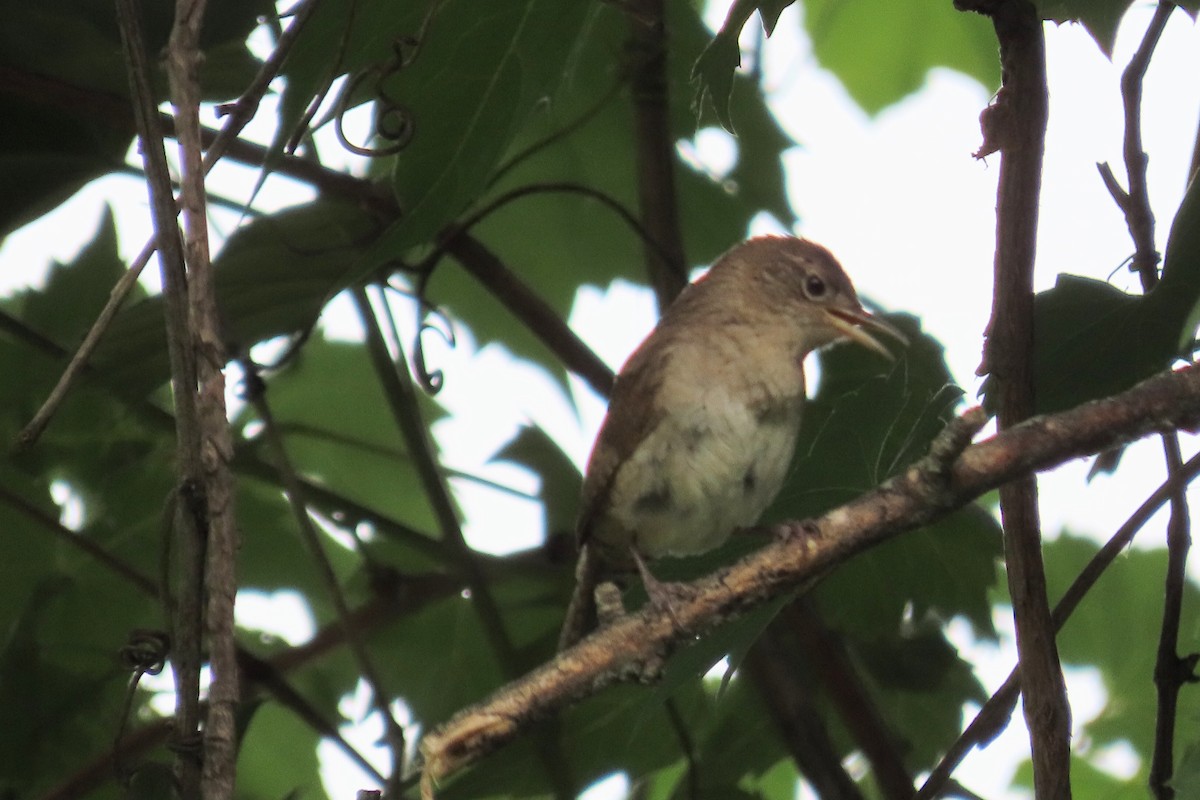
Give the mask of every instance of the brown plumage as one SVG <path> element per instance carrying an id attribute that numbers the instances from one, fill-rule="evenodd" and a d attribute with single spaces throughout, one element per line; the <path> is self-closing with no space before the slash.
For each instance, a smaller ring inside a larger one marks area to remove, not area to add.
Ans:
<path id="1" fill-rule="evenodd" d="M 704 552 L 722 544 L 735 529 L 753 525 L 778 492 L 791 462 L 805 396 L 803 360 L 811 351 L 844 338 L 890 355 L 861 325 L 904 338 L 896 330 L 866 313 L 842 267 L 826 249 L 806 240 L 787 237 L 760 237 L 740 244 L 723 255 L 707 274 L 686 288 L 617 375 L 607 414 L 588 462 L 577 530 L 581 551 L 577 587 L 559 645 L 570 646 L 592 622 L 594 585 L 604 571 L 629 571 L 644 557 L 681 556 Z"/>

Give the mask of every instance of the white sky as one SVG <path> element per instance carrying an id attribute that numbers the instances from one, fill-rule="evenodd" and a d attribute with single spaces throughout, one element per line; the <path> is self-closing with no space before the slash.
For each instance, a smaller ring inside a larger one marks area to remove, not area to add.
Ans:
<path id="1" fill-rule="evenodd" d="M 833 249 L 864 296 L 921 317 L 924 327 L 944 343 L 953 373 L 973 398 L 982 331 L 990 310 L 997 156 L 979 163 L 970 156 L 979 144 L 978 115 L 989 99 L 984 88 L 952 72 L 935 69 L 920 92 L 871 119 L 859 111 L 834 78 L 815 64 L 794 7 L 786 11 L 766 52 L 767 88 L 787 130 L 804 145 L 785 155 L 792 202 L 802 221 L 798 232 Z M 1140 40 L 1154 5 L 1142 2 L 1128 16 L 1118 38 L 1113 67 L 1080 26 L 1046 26 L 1051 99 L 1037 273 L 1038 288 L 1050 287 L 1060 270 L 1111 280 L 1123 288 L 1137 288 L 1119 262 L 1132 250 L 1122 217 L 1103 188 L 1094 164 L 1108 160 L 1123 182 L 1119 72 Z M 430 358 L 447 373 L 441 400 L 452 410 L 476 410 L 481 388 L 498 415 L 484 420 L 471 412 L 439 423 L 436 432 L 451 465 L 529 490 L 536 488 L 530 477 L 511 467 L 486 462 L 523 420 L 536 419 L 582 463 L 604 409 L 599 398 L 576 386 L 583 422 L 549 379 L 531 367 L 514 364 L 499 346 L 477 349 L 465 334 L 454 351 L 433 351 Z M 1161 250 L 1182 194 L 1200 110 L 1200 32 L 1182 12 L 1174 13 L 1144 84 L 1144 144 L 1150 156 L 1150 192 Z M 116 206 L 123 255 L 131 259 L 150 233 L 144 186 L 131 177 L 112 177 L 87 188 L 55 216 L 14 234 L 0 248 L 0 292 L 39 280 L 50 258 L 68 262 L 92 235 L 104 199 Z M 1149 441 L 1127 456 L 1118 476 L 1085 484 L 1086 464 L 1071 465 L 1042 478 L 1043 518 L 1049 536 L 1064 526 L 1104 538 L 1164 477 L 1159 445 Z M 581 291 L 571 324 L 615 368 L 653 324 L 649 294 L 626 283 Z M 540 517 L 535 506 L 461 484 L 461 498 L 472 517 L 467 533 L 475 545 L 495 551 L 527 546 L 540 540 Z M 1019 720 L 996 743 L 968 760 L 956 777 L 990 799 L 1023 797 L 1006 789 L 1011 769 L 1026 751 L 1025 732 Z M 999 648 L 971 643 L 965 626 L 954 625 L 951 637 L 975 655 L 984 684 L 994 689 L 1015 660 L 1009 635 Z M 1095 674 L 1075 670 L 1068 675 L 1076 721 L 1084 721 L 1100 709 L 1103 695 Z M 301 201 L 310 196 L 306 189 L 273 177 L 260 197 L 268 209 Z M 697 139 L 701 157 L 717 168 L 734 153 L 724 133 L 708 130 Z M 226 166 L 218 177 L 236 195 L 255 179 L 249 170 Z M 365 784 L 338 770 L 330 791 L 339 800 Z M 330 328 L 352 334 L 354 327 L 336 302 L 327 317 Z M 1105 762 L 1122 775 L 1131 768 L 1131 754 L 1117 751 Z M 1143 533 L 1140 542 L 1162 545 L 1162 519 Z M 226 234 L 237 218 L 221 214 L 213 226 Z M 1011 632 L 1011 620 L 997 619 L 1000 629 Z M 307 624 L 300 619 L 294 635 L 302 637 Z M 755 232 L 773 229 L 765 218 Z"/>

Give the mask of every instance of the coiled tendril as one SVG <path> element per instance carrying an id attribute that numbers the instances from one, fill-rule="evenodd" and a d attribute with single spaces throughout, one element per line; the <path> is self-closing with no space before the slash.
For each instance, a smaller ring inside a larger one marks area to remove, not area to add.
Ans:
<path id="1" fill-rule="evenodd" d="M 393 41 L 391 56 L 384 61 L 361 70 L 350 77 L 339 96 L 334 120 L 336 136 L 343 147 L 355 154 L 370 157 L 384 157 L 398 153 L 410 143 L 415 131 L 415 119 L 410 109 L 388 93 L 385 87 L 389 80 L 413 63 L 420 50 L 420 39 L 412 36 L 402 36 Z M 378 147 L 355 144 L 347 138 L 344 128 L 344 119 L 347 112 L 354 107 L 363 87 L 368 84 L 376 106 L 373 137 L 385 143 Z"/>

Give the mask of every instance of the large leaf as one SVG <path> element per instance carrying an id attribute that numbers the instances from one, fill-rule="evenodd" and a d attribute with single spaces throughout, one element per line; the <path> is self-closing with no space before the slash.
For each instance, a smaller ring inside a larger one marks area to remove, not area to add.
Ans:
<path id="1" fill-rule="evenodd" d="M 401 209 L 401 218 L 387 230 L 365 262 L 364 272 L 414 246 L 429 242 L 437 231 L 462 212 L 486 188 L 498 161 L 531 111 L 559 86 L 564 68 L 589 13 L 586 4 L 539 0 L 514 1 L 484 5 L 453 0 L 438 7 L 436 18 L 411 63 L 386 82 L 385 91 L 411 117 L 412 139 L 393 160 L 392 186 Z"/>
<path id="2" fill-rule="evenodd" d="M 533 117 L 508 152 L 506 164 L 478 206 L 515 189 L 566 183 L 585 186 L 606 196 L 637 217 L 638 179 L 628 91 L 623 82 L 620 53 L 629 34 L 629 19 L 617 9 L 603 4 L 590 22 L 588 34 L 569 62 L 570 70 L 559 91 Z M 636 231 L 609 208 L 592 197 L 546 190 L 519 198 L 489 215 L 472 231 L 564 318 L 568 314 L 578 286 L 584 282 L 603 285 L 618 277 L 645 282 L 645 245 Z M 745 235 L 754 216 L 766 210 L 787 226 L 795 221 L 782 183 L 781 156 L 792 144 L 768 110 L 762 90 L 741 77 L 733 105 L 739 119 L 738 162 L 727 176 L 709 176 L 679 161 L 675 171 L 683 242 L 688 266 L 704 266 Z M 556 369 L 558 363 L 496 300 L 460 269 L 450 265 L 439 268 L 430 285 L 431 297 L 465 320 L 481 341 L 500 340 L 517 353 Z M 691 65 L 709 38 L 700 17 L 689 3 L 670 3 L 667 85 L 673 139 L 687 141 L 696 134 L 697 119 L 688 107 Z"/>
<path id="3" fill-rule="evenodd" d="M 816 396 L 806 405 L 794 468 L 766 519 L 806 518 L 832 508 L 875 486 L 925 454 L 929 444 L 956 407 L 962 392 L 953 384 L 939 345 L 921 332 L 910 317 L 893 317 L 891 321 L 907 333 L 911 342 L 891 365 L 861 348 L 841 344 L 821 354 L 821 380 Z M 821 606 L 835 626 L 864 637 L 898 630 L 907 609 L 919 616 L 930 612 L 942 619 L 964 613 L 979 630 L 991 631 L 987 590 L 994 578 L 994 563 L 1000 552 L 999 528 L 990 516 L 970 507 L 918 533 L 909 534 L 851 560 L 828 578 L 816 592 Z"/>
<path id="4" fill-rule="evenodd" d="M 411 459 L 394 422 L 363 345 L 329 342 L 314 336 L 286 369 L 268 381 L 265 396 L 296 471 L 356 504 L 370 508 L 415 530 L 431 531 L 436 528 L 430 507 Z M 267 463 L 277 463 L 276 455 L 260 433 L 249 444 Z M 234 423 L 242 429 L 260 424 L 248 406 Z"/>
<path id="5" fill-rule="evenodd" d="M 1125 13 L 1133 5 L 1132 0 L 1036 0 L 1043 19 L 1059 23 L 1078 22 L 1082 24 L 1095 41 L 1105 55 L 1111 58 L 1118 28 Z M 1200 7 L 1200 0 L 1186 0 L 1177 4 L 1186 10 L 1194 18 Z"/>
<path id="6" fill-rule="evenodd" d="M 273 704 L 265 704 L 255 712 L 243 739 L 239 743 L 239 756 L 237 766 L 237 788 L 239 798 L 270 798 L 301 797 L 316 800 L 325 796 L 322 784 L 316 750 L 320 737 L 309 726 L 285 710 Z M 286 769 L 281 769 L 280 764 L 287 764 Z"/>
<path id="7" fill-rule="evenodd" d="M 1130 295 L 1102 282 L 1073 275 L 1061 274 L 1054 288 L 1038 294 L 1035 300 L 1033 369 L 1036 413 L 1050 413 L 1118 392 L 1166 368 L 1174 357 L 1190 352 L 1200 305 L 1200 182 L 1191 183 L 1171 226 L 1161 280 L 1149 296 Z M 986 405 L 994 406 L 994 378 L 989 376 L 983 387 Z"/>
<path id="8" fill-rule="evenodd" d="M 941 66 L 959 70 L 993 89 L 999 82 L 999 65 L 995 55 L 994 36 L 985 20 L 956 12 L 949 3 L 893 4 L 884 0 L 805 0 L 804 21 L 818 59 L 839 78 L 860 106 L 872 114 L 917 90 L 930 69 Z M 693 74 L 697 83 L 697 105 L 711 105 L 724 127 L 731 131 L 741 124 L 729 107 L 735 72 L 741 62 L 739 36 L 753 13 L 758 10 L 768 37 L 789 0 L 737 0 L 731 7 L 724 23 L 695 63 Z"/>
<path id="9" fill-rule="evenodd" d="M 224 335 L 231 356 L 244 352 L 260 340 L 310 329 L 349 264 L 356 260 L 377 230 L 371 215 L 342 201 L 321 199 L 252 221 L 232 235 L 214 262 L 216 292 L 225 328 Z M 157 295 L 125 308 L 117 317 L 92 359 L 106 381 L 129 395 L 140 396 L 169 380 L 162 297 Z"/>
<path id="10" fill-rule="evenodd" d="M 810 35 L 817 60 L 837 76 L 857 103 L 872 114 L 918 90 L 931 68 L 948 67 L 975 78 L 988 89 L 998 88 L 1000 75 L 994 34 L 990 23 L 980 15 L 957 12 L 950 2 L 895 3 L 888 0 L 805 0 L 804 25 Z"/>
<path id="11" fill-rule="evenodd" d="M 0 185 L 21 188 L 0 196 L 0 236 L 9 232 L 63 202 L 89 181 L 121 168 L 134 131 L 133 115 L 128 103 L 128 81 L 113 4 L 99 0 L 66 0 L 49 4 L 6 0 L 0 3 L 0 60 L 6 72 L 4 90 L 0 92 L 0 117 L 18 122 L 0 127 Z M 241 94 L 259 66 L 246 48 L 246 38 L 270 4 L 264 1 L 216 0 L 210 4 L 202 35 L 205 57 L 202 68 L 202 93 L 205 100 L 227 99 Z M 156 54 L 165 46 L 174 14 L 172 3 L 142 3 L 148 53 Z M 166 72 L 155 72 L 157 99 L 166 99 Z"/>

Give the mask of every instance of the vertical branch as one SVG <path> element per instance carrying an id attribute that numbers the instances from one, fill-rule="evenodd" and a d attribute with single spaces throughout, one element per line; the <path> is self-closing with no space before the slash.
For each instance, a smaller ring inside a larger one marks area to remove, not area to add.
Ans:
<path id="1" fill-rule="evenodd" d="M 631 5 L 629 49 L 631 74 L 630 78 L 634 115 L 637 178 L 641 222 L 655 246 L 644 244 L 644 255 L 647 271 L 661 310 L 665 309 L 687 283 L 687 272 L 681 235 L 674 174 L 675 150 L 670 122 L 666 72 L 667 50 L 664 0 L 635 0 Z"/>
<path id="2" fill-rule="evenodd" d="M 202 57 L 199 40 L 206 0 L 178 0 L 167 52 L 167 65 L 182 166 L 180 203 L 185 231 L 191 347 L 195 349 L 197 418 L 199 424 L 197 446 L 204 496 L 208 533 L 204 575 L 205 621 L 212 678 L 204 727 L 204 751 L 201 788 L 205 800 L 222 800 L 233 797 L 237 751 L 235 717 L 239 696 L 234 614 L 238 539 L 234 502 L 234 484 L 229 465 L 233 450 L 225 403 L 225 350 L 220 334 L 208 239 L 203 157 L 199 115 L 200 92 L 199 69 Z"/>
<path id="3" fill-rule="evenodd" d="M 183 248 L 176 222 L 176 207 L 166 157 L 136 0 L 117 0 L 116 9 L 129 76 L 140 145 L 149 190 L 163 285 L 164 309 L 173 394 L 175 402 L 177 465 L 179 502 L 173 503 L 175 509 L 169 551 L 175 559 L 176 601 L 172 611 L 173 627 L 172 661 L 176 687 L 176 707 L 174 732 L 176 784 L 182 800 L 195 800 L 200 797 L 200 758 L 197 750 L 200 722 L 200 687 L 202 600 L 207 519 L 201 475 L 199 421 L 196 405 L 196 368 L 189 329 L 186 267 Z"/>
<path id="4" fill-rule="evenodd" d="M 1189 512 L 1185 486 L 1179 484 L 1173 492 L 1170 503 L 1171 513 L 1167 530 L 1168 561 L 1165 579 L 1164 606 L 1154 672 L 1154 680 L 1157 691 L 1157 701 L 1154 749 L 1151 762 L 1149 785 L 1157 799 L 1168 800 L 1175 797 L 1175 791 L 1171 784 L 1178 696 L 1183 683 L 1196 681 L 1196 653 L 1182 659 L 1178 653 L 1178 638 L 1188 555 L 1191 545 Z M 1173 433 L 1162 436 L 1169 476 L 1173 477 L 1180 473 L 1183 467 L 1178 436 Z"/>
<path id="5" fill-rule="evenodd" d="M 1170 518 L 1167 530 L 1168 563 L 1164 583 L 1164 606 L 1154 672 L 1157 700 L 1154 750 L 1152 755 L 1149 779 L 1150 789 L 1159 800 L 1170 800 L 1176 796 L 1172 783 L 1178 696 L 1183 683 L 1195 681 L 1196 655 L 1181 659 L 1178 653 L 1178 636 L 1187 560 L 1190 547 L 1190 518 L 1185 487 L 1177 482 L 1170 501 Z M 1139 274 L 1144 292 L 1151 292 L 1158 283 L 1159 254 L 1155 248 L 1155 221 L 1149 201 L 1146 171 L 1148 158 L 1142 146 L 1140 111 L 1144 78 L 1155 49 L 1175 5 L 1165 0 L 1159 3 L 1142 41 L 1123 74 L 1121 82 L 1125 129 L 1123 150 L 1129 190 L 1120 187 L 1106 163 L 1099 167 L 1106 186 L 1123 212 L 1135 247 L 1131 268 Z M 1184 467 L 1177 433 L 1166 433 L 1162 438 L 1169 479 L 1175 479 Z"/>
<path id="6" fill-rule="evenodd" d="M 82 373 L 96 347 L 140 276 L 141 272 L 157 248 L 156 240 L 151 238 L 111 291 L 108 300 L 44 403 L 18 435 L 17 442 L 19 447 L 29 447 L 42 434 L 69 391 Z M 228 114 L 227 122 L 212 140 L 204 161 L 206 171 L 210 171 L 223 154 L 237 141 L 237 137 L 255 114 L 261 100 L 315 7 L 317 0 L 303 0 L 293 15 L 293 20 L 245 93 L 234 103 L 224 107 Z"/>
<path id="7" fill-rule="evenodd" d="M 985 140 L 981 153 L 1002 152 L 999 177 L 993 311 L 988 329 L 984 364 L 997 383 L 999 428 L 1009 428 L 1032 415 L 1034 407 L 1031 362 L 1033 339 L 1033 281 L 1040 186 L 1048 105 L 1043 31 L 1037 9 L 1027 0 L 956 0 L 955 7 L 991 16 L 1000 46 L 1003 84 L 993 107 L 982 118 Z M 1070 798 L 1070 714 L 1047 595 L 1042 559 L 1036 478 L 1029 477 L 1001 486 L 1000 495 L 1008 582 L 1013 605 L 1026 720 L 1030 733 L 1036 797 L 1050 800 Z"/>
<path id="8" fill-rule="evenodd" d="M 1135 250 L 1129 269 L 1139 274 L 1144 292 L 1150 291 L 1158 281 L 1157 267 L 1160 259 L 1154 243 L 1155 222 L 1148 196 L 1147 171 L 1148 156 L 1143 150 L 1140 120 L 1143 81 L 1154 51 L 1174 7 L 1173 2 L 1160 2 L 1139 47 L 1122 74 L 1121 83 L 1124 117 L 1123 157 L 1125 162 L 1129 190 L 1120 187 L 1107 163 L 1098 165 L 1101 176 L 1112 197 L 1125 216 Z"/>

